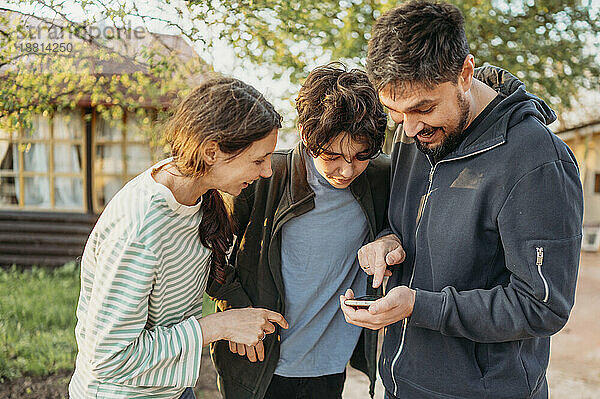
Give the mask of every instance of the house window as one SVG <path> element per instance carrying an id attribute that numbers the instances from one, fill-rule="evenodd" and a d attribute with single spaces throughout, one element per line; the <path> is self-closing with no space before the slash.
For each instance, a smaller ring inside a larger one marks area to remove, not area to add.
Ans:
<path id="1" fill-rule="evenodd" d="M 82 167 L 85 163 L 82 150 L 84 146 L 84 124 L 81 112 L 76 110 L 57 113 L 52 116 L 35 115 L 29 128 L 21 128 L 10 132 L 0 131 L 0 208 L 7 209 L 14 208 L 18 209 L 76 211 L 85 210 L 84 186 L 85 182 L 85 175 Z"/>
<path id="2" fill-rule="evenodd" d="M 600 193 L 600 173 L 596 173 L 595 176 L 594 193 Z"/>
<path id="3" fill-rule="evenodd" d="M 92 151 L 93 163 L 93 175 L 94 211 L 100 212 L 121 187 L 131 179 L 152 165 L 152 157 L 148 137 L 141 132 L 141 126 L 150 123 L 149 117 L 140 118 L 133 113 L 126 113 L 121 121 L 107 120 L 95 112 L 92 119 L 93 132 L 93 147 Z"/>

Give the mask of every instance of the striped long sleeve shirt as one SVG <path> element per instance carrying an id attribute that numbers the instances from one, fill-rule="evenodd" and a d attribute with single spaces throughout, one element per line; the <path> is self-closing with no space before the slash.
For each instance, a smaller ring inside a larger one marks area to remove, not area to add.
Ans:
<path id="1" fill-rule="evenodd" d="M 81 288 L 77 311 L 78 320 L 75 332 L 79 350 L 74 374 L 69 385 L 70 398 L 178 398 L 186 387 L 195 385 L 200 369 L 202 334 L 198 320 L 202 314 L 202 299 L 208 278 L 210 251 L 201 244 L 197 230 L 201 219 L 200 205 L 186 206 L 178 203 L 169 189 L 153 180 L 151 171 L 169 160 L 164 160 L 133 179 L 110 201 L 90 235 L 85 248 L 81 265 Z"/>

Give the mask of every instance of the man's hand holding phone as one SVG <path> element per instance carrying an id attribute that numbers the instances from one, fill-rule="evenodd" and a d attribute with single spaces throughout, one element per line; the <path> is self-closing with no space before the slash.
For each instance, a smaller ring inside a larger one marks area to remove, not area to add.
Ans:
<path id="1" fill-rule="evenodd" d="M 340 306 L 347 322 L 362 327 L 377 330 L 391 324 L 410 316 L 412 313 L 414 306 L 416 291 L 404 286 L 392 288 L 385 296 L 378 299 L 369 305 L 368 308 L 355 306 L 350 306 L 355 298 L 352 290 L 348 289 L 344 295 L 340 296 Z M 349 301 L 347 305 L 346 301 Z"/>
<path id="2" fill-rule="evenodd" d="M 381 298 L 381 296 L 370 295 L 367 295 L 363 296 L 351 299 L 346 299 L 344 303 L 348 306 L 354 307 L 357 308 L 367 308 Z"/>

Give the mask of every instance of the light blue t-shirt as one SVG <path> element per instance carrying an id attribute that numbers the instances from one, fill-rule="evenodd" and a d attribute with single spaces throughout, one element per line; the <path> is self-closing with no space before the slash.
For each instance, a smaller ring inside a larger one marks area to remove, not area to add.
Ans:
<path id="1" fill-rule="evenodd" d="M 339 296 L 351 287 L 357 296 L 366 294 L 366 275 L 358 268 L 357 251 L 365 243 L 368 236 L 368 227 L 365 214 L 349 189 L 335 189 L 316 170 L 312 157 L 307 155 L 307 180 L 315 195 L 315 208 L 304 214 L 292 219 L 283 226 L 281 249 L 282 272 L 285 292 L 285 316 L 290 328 L 282 331 L 280 357 L 274 374 L 286 377 L 313 377 L 343 372 L 359 339 L 361 328 L 347 323 L 340 309 Z"/>

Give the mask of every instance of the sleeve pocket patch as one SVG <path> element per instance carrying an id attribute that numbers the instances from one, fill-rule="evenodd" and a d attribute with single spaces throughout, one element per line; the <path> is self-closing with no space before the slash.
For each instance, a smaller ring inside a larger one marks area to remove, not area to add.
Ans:
<path id="1" fill-rule="evenodd" d="M 533 281 L 531 283 L 536 298 L 545 303 L 556 301 L 572 301 L 575 293 L 575 284 L 572 283 L 576 281 L 578 268 L 582 235 L 568 238 L 553 240 L 528 240 L 526 244 L 527 252 L 527 261 Z"/>

